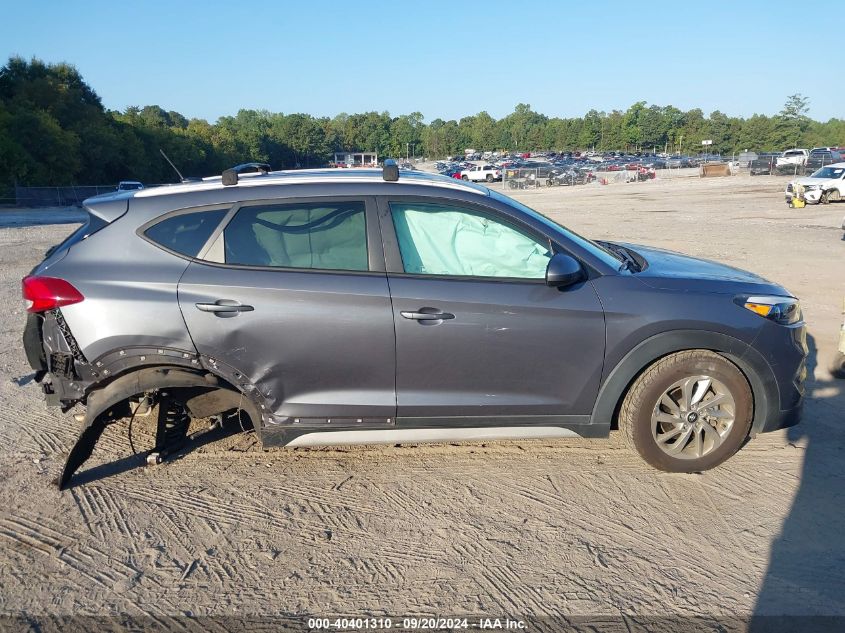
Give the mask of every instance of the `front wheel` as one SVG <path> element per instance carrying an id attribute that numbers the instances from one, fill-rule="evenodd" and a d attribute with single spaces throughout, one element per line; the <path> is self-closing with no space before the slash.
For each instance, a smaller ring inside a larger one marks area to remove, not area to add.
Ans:
<path id="1" fill-rule="evenodd" d="M 833 362 L 831 363 L 830 370 L 831 374 L 836 378 L 845 379 L 845 353 L 841 352 L 837 352 Z"/>
<path id="2" fill-rule="evenodd" d="M 628 443 L 647 463 L 660 470 L 687 473 L 704 471 L 721 464 L 738 450 L 748 435 L 752 420 L 753 399 L 749 384 L 740 370 L 725 357 L 707 350 L 689 350 L 668 355 L 647 368 L 635 381 L 624 398 L 619 417 L 619 427 Z"/>
<path id="3" fill-rule="evenodd" d="M 486 182 L 491 183 L 493 182 L 494 178 L 492 174 L 487 174 L 486 177 Z"/>
<path id="4" fill-rule="evenodd" d="M 465 175 L 461 176 L 461 178 L 463 181 L 467 181 L 470 179 Z"/>

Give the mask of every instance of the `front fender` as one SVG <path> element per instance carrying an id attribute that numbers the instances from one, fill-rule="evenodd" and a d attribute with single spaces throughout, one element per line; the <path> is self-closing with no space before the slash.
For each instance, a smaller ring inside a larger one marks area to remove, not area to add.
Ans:
<path id="1" fill-rule="evenodd" d="M 769 415 L 779 409 L 779 389 L 773 372 L 763 356 L 747 343 L 721 333 L 696 330 L 674 330 L 657 334 L 643 341 L 627 353 L 610 372 L 601 386 L 591 417 L 591 424 L 605 427 L 609 430 L 628 388 L 643 371 L 657 360 L 671 353 L 693 349 L 705 349 L 719 353 L 733 362 L 747 378 L 752 390 L 754 409 L 751 435 L 761 431 Z"/>

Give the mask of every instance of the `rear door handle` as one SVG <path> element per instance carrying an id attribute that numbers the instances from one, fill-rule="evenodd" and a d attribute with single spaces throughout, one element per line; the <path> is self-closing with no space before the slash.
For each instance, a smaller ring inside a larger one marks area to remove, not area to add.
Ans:
<path id="1" fill-rule="evenodd" d="M 449 320 L 455 318 L 454 314 L 440 311 L 434 308 L 420 308 L 419 311 L 401 311 L 400 313 L 402 317 L 413 320 L 422 321 Z"/>
<path id="2" fill-rule="evenodd" d="M 246 312 L 253 311 L 254 307 L 250 305 L 245 305 L 235 300 L 221 299 L 211 303 L 195 303 L 196 307 L 201 311 L 214 313 L 222 315 L 227 314 L 233 316 L 240 312 Z"/>

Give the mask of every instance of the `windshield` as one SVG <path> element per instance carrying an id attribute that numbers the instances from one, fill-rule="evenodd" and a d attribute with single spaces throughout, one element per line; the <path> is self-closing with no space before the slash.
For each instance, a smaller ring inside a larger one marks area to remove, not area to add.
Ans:
<path id="1" fill-rule="evenodd" d="M 567 228 L 555 222 L 536 211 L 511 198 L 490 189 L 489 194 L 491 198 L 514 207 L 538 220 L 555 231 L 563 233 L 564 235 L 607 265 L 615 269 L 619 268 L 619 263 L 623 258 L 607 249 L 592 241 L 579 235 Z"/>
<path id="2" fill-rule="evenodd" d="M 823 167 L 812 174 L 811 178 L 816 178 L 831 179 L 840 178 L 845 172 L 845 167 Z"/>

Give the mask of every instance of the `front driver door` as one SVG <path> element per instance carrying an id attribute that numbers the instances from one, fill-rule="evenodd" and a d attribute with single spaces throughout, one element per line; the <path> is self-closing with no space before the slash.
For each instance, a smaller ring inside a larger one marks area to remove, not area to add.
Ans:
<path id="1" fill-rule="evenodd" d="M 601 305 L 590 281 L 561 290 L 545 285 L 545 272 L 553 247 L 548 238 L 491 208 L 463 203 L 398 198 L 380 201 L 379 209 L 394 315 L 397 361 L 397 423 L 412 426 L 452 425 L 475 426 L 586 424 L 597 394 L 604 356 L 605 326 Z"/>

